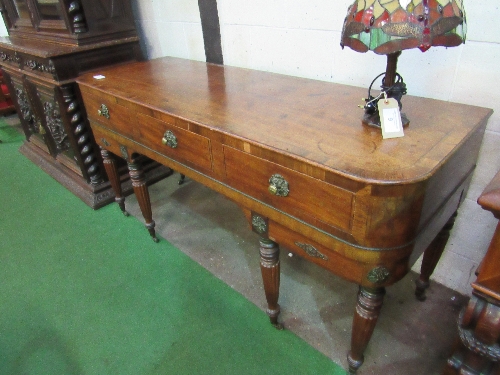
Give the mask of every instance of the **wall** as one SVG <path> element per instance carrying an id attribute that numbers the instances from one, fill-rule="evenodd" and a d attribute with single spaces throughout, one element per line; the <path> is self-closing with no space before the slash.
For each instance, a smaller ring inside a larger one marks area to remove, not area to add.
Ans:
<path id="1" fill-rule="evenodd" d="M 496 32 L 496 17 L 500 14 L 498 0 L 464 1 L 468 19 L 468 36 L 466 44 L 455 48 L 432 48 L 424 54 L 418 50 L 404 51 L 399 60 L 398 69 L 407 84 L 409 94 L 487 107 L 495 111 L 488 124 L 472 186 L 462 207 L 446 249 L 432 279 L 468 295 L 475 270 L 487 247 L 496 223 L 492 215 L 479 207 L 476 201 L 483 188 L 500 168 L 500 95 L 496 92 L 500 84 L 500 69 L 496 66 L 500 60 L 500 35 Z M 375 75 L 385 70 L 385 58 L 371 52 L 361 54 L 348 49 L 342 50 L 339 43 L 343 20 L 351 0 L 312 0 L 292 3 L 286 0 L 218 0 L 223 55 L 225 64 L 358 86 L 367 87 Z M 149 58 L 167 55 L 199 60 L 205 59 L 197 0 L 137 0 L 134 7 L 144 43 L 144 48 Z M 418 262 L 413 268 L 418 271 Z"/>
<path id="2" fill-rule="evenodd" d="M 466 44 L 455 48 L 433 48 L 425 53 L 415 50 L 402 52 L 398 67 L 407 84 L 409 94 L 493 108 L 495 112 L 489 122 L 472 186 L 461 209 L 445 253 L 433 276 L 435 280 L 465 294 L 470 293 L 469 285 L 479 261 L 486 250 L 496 223 L 491 214 L 482 210 L 476 203 L 477 198 L 487 183 L 500 168 L 500 105 L 497 90 L 500 86 L 500 35 L 496 31 L 496 21 L 500 13 L 498 0 L 464 0 L 468 18 L 468 39 Z M 285 0 L 217 0 L 218 5 L 224 64 L 366 87 L 377 74 L 385 70 L 385 58 L 371 52 L 361 54 L 348 49 L 342 50 L 339 45 L 341 29 L 347 9 L 352 0 L 313 0 L 292 2 Z M 205 61 L 202 30 L 197 0 L 132 0 L 144 51 L 149 59 L 167 55 Z"/>

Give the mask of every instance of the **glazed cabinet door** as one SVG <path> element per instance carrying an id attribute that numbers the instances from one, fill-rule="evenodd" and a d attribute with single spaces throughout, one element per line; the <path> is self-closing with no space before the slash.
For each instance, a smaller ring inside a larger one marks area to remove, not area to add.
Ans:
<path id="1" fill-rule="evenodd" d="M 34 28 L 32 22 L 28 0 L 0 0 L 0 5 L 1 3 L 3 11 L 2 13 L 6 26 L 9 30 L 14 29 L 24 30 L 34 32 Z"/>
<path id="2" fill-rule="evenodd" d="M 32 32 L 41 31 L 54 33 L 63 32 L 68 33 L 68 29 L 65 18 L 67 6 L 63 0 L 1 0 L 4 10 L 3 14 L 5 22 L 9 30 L 18 30 L 28 32 Z"/>

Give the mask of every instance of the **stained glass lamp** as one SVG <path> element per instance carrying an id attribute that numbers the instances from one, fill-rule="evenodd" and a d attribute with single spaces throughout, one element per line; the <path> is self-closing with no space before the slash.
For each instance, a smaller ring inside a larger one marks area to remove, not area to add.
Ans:
<path id="1" fill-rule="evenodd" d="M 463 7 L 462 0 L 356 0 L 349 8 L 344 24 L 341 37 L 341 47 L 347 46 L 356 51 L 361 52 L 373 51 L 378 54 L 387 55 L 387 63 L 386 72 L 378 76 L 370 86 L 368 96 L 365 100 L 363 123 L 372 126 L 381 126 L 377 106 L 378 98 L 371 95 L 371 87 L 377 78 L 383 76 L 381 90 L 389 97 L 397 100 L 401 110 L 401 98 L 406 92 L 406 86 L 402 78 L 397 72 L 397 61 L 401 51 L 407 49 L 418 48 L 423 52 L 427 51 L 431 46 L 441 46 L 450 47 L 457 46 L 465 42 L 466 29 L 465 14 Z M 409 120 L 402 114 L 403 125 L 409 125 Z"/>

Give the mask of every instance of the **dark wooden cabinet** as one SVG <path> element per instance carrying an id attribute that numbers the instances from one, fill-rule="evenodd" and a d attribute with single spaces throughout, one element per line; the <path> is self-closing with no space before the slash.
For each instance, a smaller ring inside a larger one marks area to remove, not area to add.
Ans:
<path id="1" fill-rule="evenodd" d="M 86 113 L 74 80 L 79 74 L 101 67 L 141 60 L 142 56 L 129 1 L 119 0 L 0 0 L 0 9 L 9 32 L 9 37 L 0 38 L 0 61 L 6 82 L 19 115 L 26 138 L 20 151 L 93 208 L 98 208 L 112 201 L 114 196 L 107 179 L 99 150 L 87 121 Z M 122 181 L 129 178 L 125 167 Z M 153 172 L 151 178 L 160 178 Z"/>
<path id="2" fill-rule="evenodd" d="M 499 221 L 487 251 L 481 263 L 476 272 L 477 278 L 472 284 L 472 294 L 469 302 L 460 313 L 458 321 L 458 337 L 454 352 L 449 359 L 443 375 L 500 375 L 500 223 Z M 478 200 L 478 204 L 484 209 L 491 212 L 500 221 L 500 173 L 499 171 L 482 193 Z"/>
<path id="3" fill-rule="evenodd" d="M 104 41 L 114 40 L 118 41 L 128 37 L 136 37 L 136 30 L 129 0 L 1 0 L 1 4 L 3 17 L 10 36 L 20 37 L 69 45 L 87 45 Z"/>

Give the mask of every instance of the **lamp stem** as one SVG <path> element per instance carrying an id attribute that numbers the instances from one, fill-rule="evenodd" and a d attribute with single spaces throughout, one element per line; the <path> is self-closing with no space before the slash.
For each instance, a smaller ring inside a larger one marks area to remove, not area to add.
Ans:
<path id="1" fill-rule="evenodd" d="M 384 81 L 384 85 L 387 87 L 391 87 L 394 85 L 396 77 L 398 56 L 399 57 L 401 53 L 401 51 L 396 51 L 398 52 L 391 53 L 387 55 L 387 63 L 385 76 Z"/>

